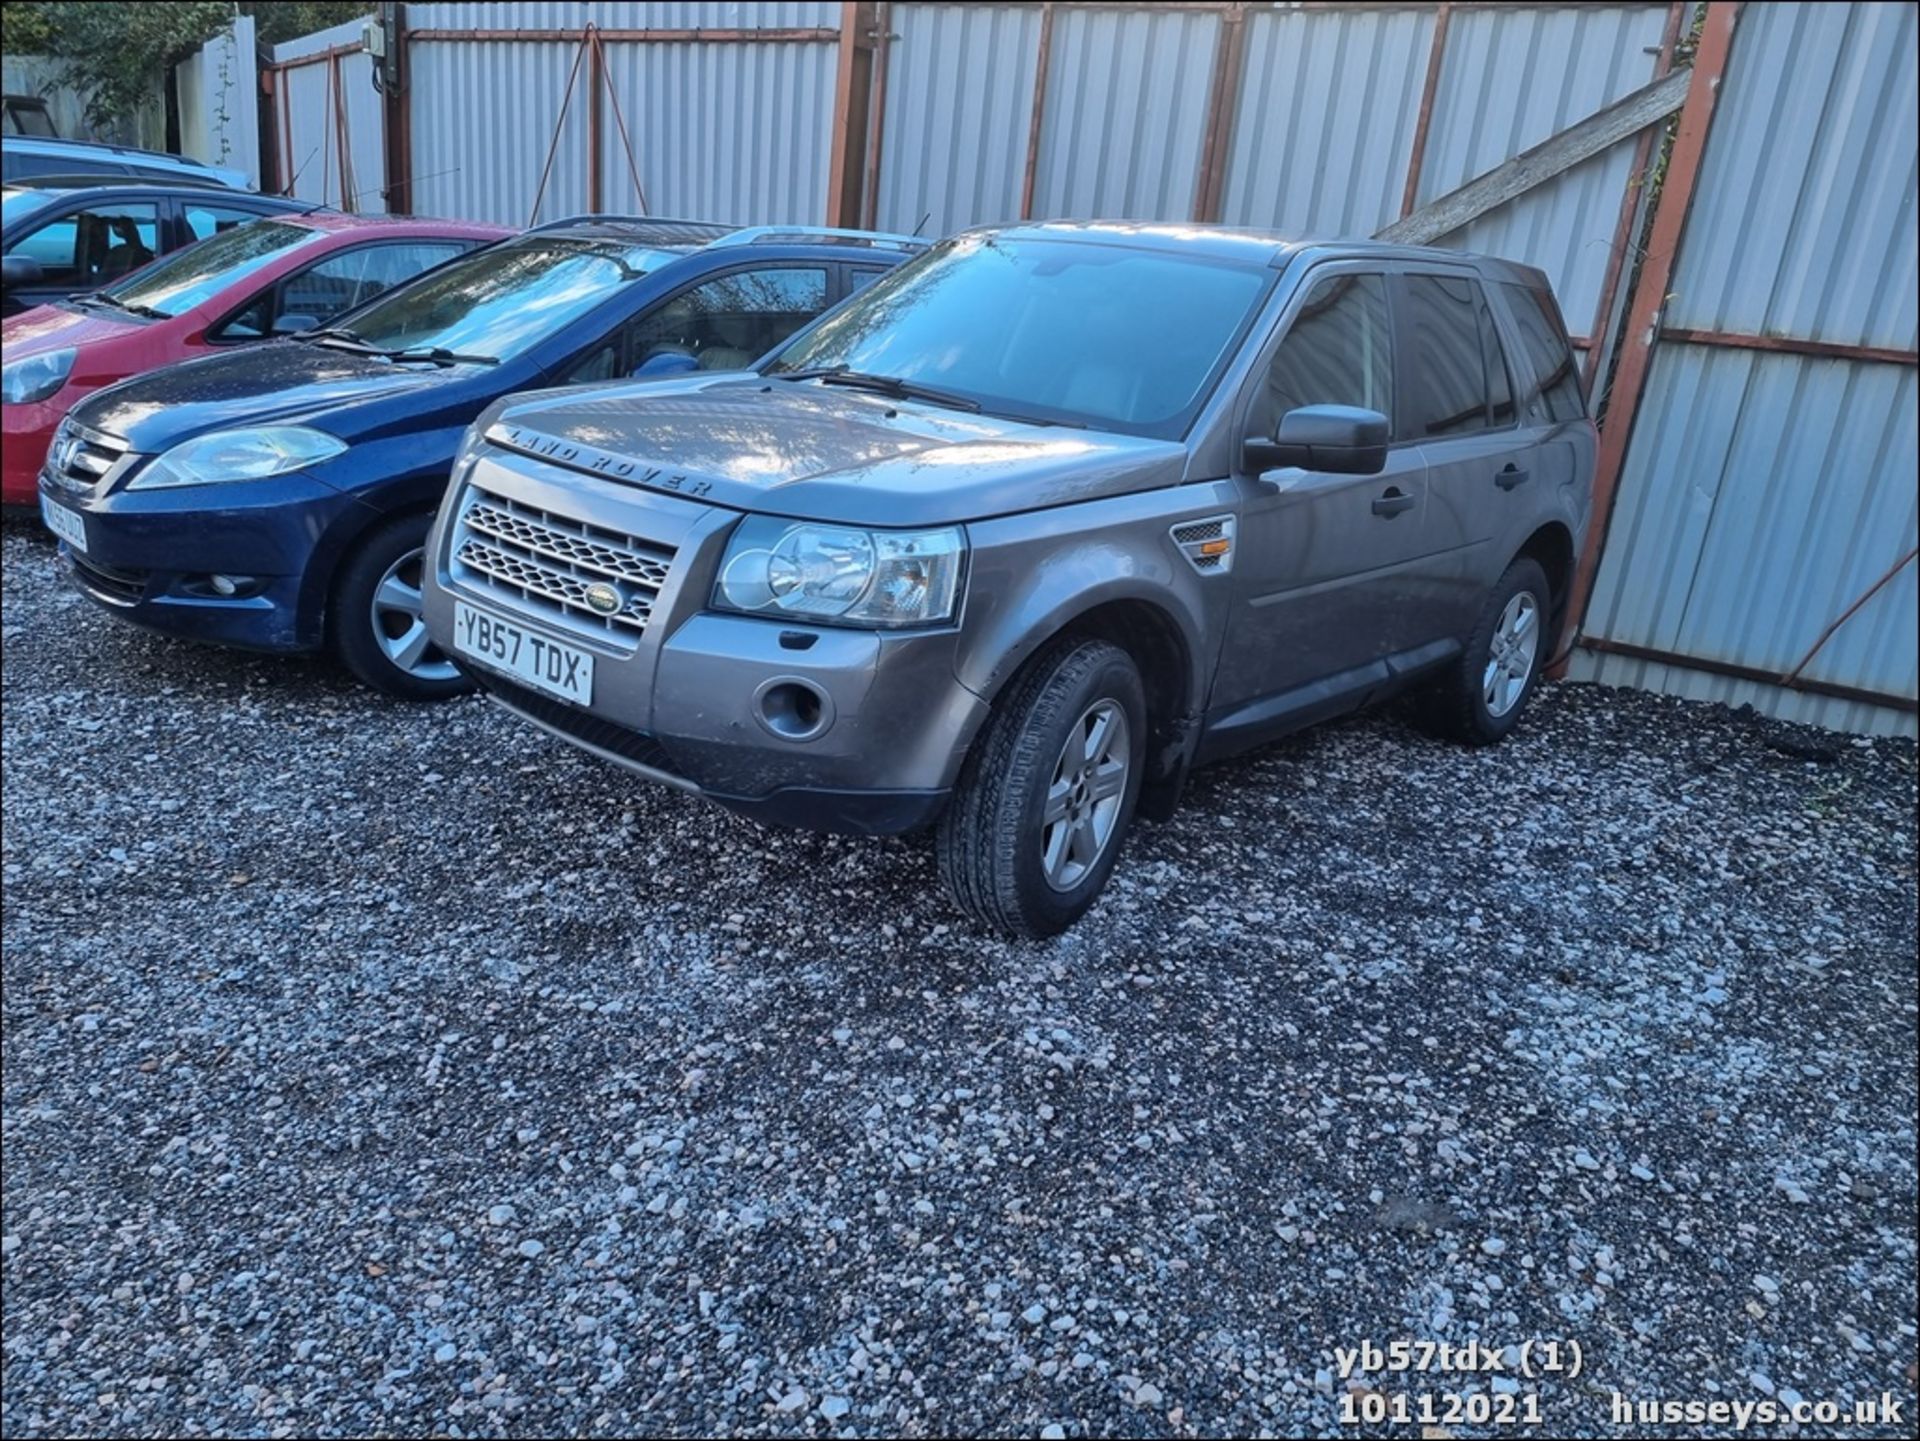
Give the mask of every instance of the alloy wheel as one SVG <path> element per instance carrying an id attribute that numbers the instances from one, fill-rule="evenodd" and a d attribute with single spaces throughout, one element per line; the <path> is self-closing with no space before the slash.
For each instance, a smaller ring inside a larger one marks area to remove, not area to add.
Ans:
<path id="1" fill-rule="evenodd" d="M 449 659 L 431 642 L 423 617 L 422 579 L 425 560 L 424 546 L 406 552 L 389 566 L 374 589 L 370 615 L 374 636 L 387 660 L 409 677 L 427 682 L 453 680 L 459 673 Z"/>
<path id="2" fill-rule="evenodd" d="M 1504 609 L 1491 637 L 1488 662 L 1483 677 L 1483 697 L 1489 714 L 1496 718 L 1503 716 L 1517 704 L 1523 695 L 1532 672 L 1539 645 L 1539 605 L 1532 593 L 1523 590 L 1513 596 Z"/>
<path id="3" fill-rule="evenodd" d="M 1069 732 L 1049 785 L 1042 820 L 1041 846 L 1043 875 L 1055 891 L 1071 891 L 1095 868 L 1116 835 L 1129 780 L 1131 749 L 1126 713 L 1116 701 L 1104 698 L 1089 706 Z"/>

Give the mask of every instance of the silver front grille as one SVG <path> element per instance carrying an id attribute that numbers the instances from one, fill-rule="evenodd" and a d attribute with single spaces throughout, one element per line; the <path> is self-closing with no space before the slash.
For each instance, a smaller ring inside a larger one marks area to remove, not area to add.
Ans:
<path id="1" fill-rule="evenodd" d="M 59 488 L 78 494 L 91 494 L 109 470 L 123 458 L 129 448 L 126 441 L 78 424 L 69 419 L 58 425 L 48 453 L 45 471 Z"/>
<path id="2" fill-rule="evenodd" d="M 527 611 L 582 634 L 626 644 L 637 643 L 672 566 L 674 550 L 654 542 L 530 506 L 470 485 L 463 495 L 450 547 L 454 578 L 491 593 L 509 607 Z"/>

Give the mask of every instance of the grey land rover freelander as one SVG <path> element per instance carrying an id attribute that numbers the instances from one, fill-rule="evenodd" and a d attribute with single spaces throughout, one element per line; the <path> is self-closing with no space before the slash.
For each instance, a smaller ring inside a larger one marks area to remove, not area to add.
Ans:
<path id="1" fill-rule="evenodd" d="M 1589 516 L 1595 440 L 1563 322 L 1538 270 L 1452 251 L 1286 240 L 1258 233 L 1183 226 L 1048 223 L 964 232 L 880 279 L 745 372 L 507 397 L 468 432 L 431 540 L 425 611 L 432 636 L 508 709 L 616 763 L 770 823 L 874 834 L 936 826 L 938 865 L 956 903 L 979 924 L 1039 936 L 1070 926 L 1098 897 L 1135 813 L 1169 815 L 1189 768 L 1415 686 L 1430 725 L 1469 744 L 1498 741 L 1514 726 L 1550 649 Z"/>

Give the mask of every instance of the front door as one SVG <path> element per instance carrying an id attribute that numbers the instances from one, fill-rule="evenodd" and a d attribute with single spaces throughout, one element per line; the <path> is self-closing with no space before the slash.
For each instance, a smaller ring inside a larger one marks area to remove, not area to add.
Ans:
<path id="1" fill-rule="evenodd" d="M 1236 475 L 1242 503 L 1233 563 L 1234 604 L 1209 712 L 1209 726 L 1224 737 L 1277 729 L 1357 706 L 1386 674 L 1385 661 L 1412 643 L 1405 586 L 1427 548 L 1424 528 L 1430 500 L 1421 448 L 1395 432 L 1383 473 L 1363 476 L 1284 468 L 1261 475 Z M 1388 278 L 1361 263 L 1343 262 L 1314 270 L 1277 330 L 1269 352 L 1254 369 L 1243 434 L 1271 436 L 1285 412 L 1309 404 L 1336 403 L 1397 415 Z"/>

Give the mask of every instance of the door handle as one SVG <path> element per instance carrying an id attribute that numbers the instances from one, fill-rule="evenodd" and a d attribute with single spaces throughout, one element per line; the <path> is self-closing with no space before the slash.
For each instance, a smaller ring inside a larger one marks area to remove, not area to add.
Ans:
<path id="1" fill-rule="evenodd" d="M 1393 487 L 1372 502 L 1372 510 L 1375 515 L 1387 518 L 1391 518 L 1415 506 L 1416 498 Z"/>
<path id="2" fill-rule="evenodd" d="M 1530 478 L 1530 470 L 1521 468 L 1509 462 L 1495 477 L 1496 484 L 1503 490 L 1512 490 Z"/>

